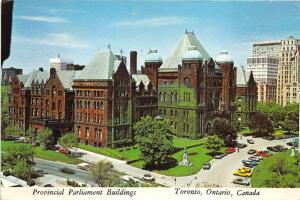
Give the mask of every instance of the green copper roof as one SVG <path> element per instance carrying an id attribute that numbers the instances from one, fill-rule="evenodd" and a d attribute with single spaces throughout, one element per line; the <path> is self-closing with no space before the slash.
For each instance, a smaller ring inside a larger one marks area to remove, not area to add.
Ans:
<path id="1" fill-rule="evenodd" d="M 89 62 L 83 70 L 78 73 L 76 73 L 75 79 L 78 80 L 104 80 L 111 79 L 112 77 L 113 71 L 117 70 L 122 60 L 118 60 L 116 56 L 109 50 L 107 51 L 101 51 L 97 52 L 90 62 Z"/>
<path id="2" fill-rule="evenodd" d="M 182 58 L 184 54 L 188 49 L 191 46 L 195 46 L 197 51 L 199 51 L 203 59 L 209 60 L 210 56 L 202 45 L 193 32 L 186 32 L 177 44 L 170 55 L 165 59 L 165 61 L 160 68 L 159 71 L 177 71 L 178 69 L 178 64 L 181 64 Z"/>

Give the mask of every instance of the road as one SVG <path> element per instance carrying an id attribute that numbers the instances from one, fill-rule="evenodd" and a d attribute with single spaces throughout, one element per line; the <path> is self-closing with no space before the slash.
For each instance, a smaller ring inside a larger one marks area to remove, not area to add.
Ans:
<path id="1" fill-rule="evenodd" d="M 239 142 L 248 144 L 246 148 L 242 149 L 238 152 L 229 155 L 219 160 L 215 159 L 211 160 L 212 166 L 210 170 L 201 170 L 196 174 L 191 176 L 177 177 L 175 183 L 175 177 L 166 176 L 157 173 L 151 172 L 144 170 L 128 165 L 123 161 L 122 161 L 80 149 L 77 150 L 85 153 L 87 153 L 80 158 L 88 162 L 95 162 L 106 159 L 111 161 L 113 165 L 116 170 L 137 178 L 142 178 L 144 174 L 148 173 L 152 175 L 155 179 L 157 183 L 167 186 L 172 187 L 202 187 L 206 186 L 235 187 L 242 187 L 231 183 L 234 178 L 237 178 L 231 173 L 235 170 L 243 166 L 240 160 L 246 159 L 250 156 L 246 153 L 249 149 L 264 150 L 267 146 L 271 146 L 279 144 L 286 145 L 285 142 L 291 141 L 293 139 L 280 140 L 276 140 L 270 141 L 259 138 L 243 137 L 241 141 L 239 137 Z M 245 141 L 249 138 L 253 139 L 255 143 L 253 144 L 249 144 Z"/>
<path id="2" fill-rule="evenodd" d="M 86 182 L 91 185 L 94 186 L 98 186 L 92 178 L 91 174 L 88 172 L 77 168 L 77 166 L 75 165 L 68 164 L 56 162 L 44 160 L 36 158 L 35 159 L 35 164 L 36 162 L 35 169 L 36 170 L 42 170 L 47 173 L 58 177 L 62 177 L 68 179 L 68 178 L 74 180 L 85 183 Z M 59 170 L 64 167 L 66 167 L 72 169 L 74 172 L 74 174 L 69 174 L 63 173 Z"/>
<path id="3" fill-rule="evenodd" d="M 219 160 L 215 159 L 211 161 L 212 166 L 210 170 L 202 170 L 196 175 L 197 179 L 191 184 L 191 187 L 202 187 L 208 184 L 213 185 L 211 184 L 217 185 L 221 187 L 241 187 L 241 186 L 233 184 L 232 180 L 237 177 L 233 175 L 233 171 L 237 170 L 238 168 L 243 167 L 241 160 L 248 159 L 250 155 L 247 153 L 249 149 L 262 150 L 266 150 L 266 147 L 271 146 L 277 145 L 281 145 L 288 146 L 284 143 L 290 141 L 293 139 L 284 140 L 286 141 L 280 140 L 276 140 L 270 141 L 259 138 L 243 137 L 239 142 L 245 143 L 248 145 L 246 148 L 242 149 L 238 152 L 233 153 L 228 155 L 222 159 Z M 246 139 L 250 138 L 254 140 L 254 144 L 248 144 Z"/>

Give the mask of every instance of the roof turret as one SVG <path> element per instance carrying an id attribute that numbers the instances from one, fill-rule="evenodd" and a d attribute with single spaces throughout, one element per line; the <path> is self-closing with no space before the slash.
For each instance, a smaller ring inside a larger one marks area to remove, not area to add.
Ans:
<path id="1" fill-rule="evenodd" d="M 153 62 L 157 62 L 162 63 L 162 58 L 158 53 L 156 49 L 151 49 L 148 54 L 145 60 L 146 63 Z"/>
<path id="2" fill-rule="evenodd" d="M 222 50 L 218 56 L 217 55 L 216 61 L 218 64 L 223 63 L 234 63 L 233 58 L 229 55 L 227 50 L 223 50 L 223 52 Z"/>
<path id="3" fill-rule="evenodd" d="M 201 53 L 197 50 L 196 46 L 192 46 L 188 47 L 188 49 L 183 55 L 182 59 L 183 61 L 192 60 L 202 60 L 202 58 Z"/>

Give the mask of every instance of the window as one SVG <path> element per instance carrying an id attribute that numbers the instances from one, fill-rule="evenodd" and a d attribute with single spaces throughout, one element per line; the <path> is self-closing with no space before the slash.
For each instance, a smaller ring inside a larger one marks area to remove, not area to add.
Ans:
<path id="1" fill-rule="evenodd" d="M 89 139 L 89 133 L 90 135 L 89 131 L 89 127 L 86 127 L 86 139 Z"/>
<path id="2" fill-rule="evenodd" d="M 163 83 L 164 86 L 167 86 L 168 85 L 168 81 L 165 80 Z"/>
<path id="3" fill-rule="evenodd" d="M 191 79 L 189 77 L 185 77 L 184 80 L 184 85 L 189 86 L 191 85 Z"/>
<path id="4" fill-rule="evenodd" d="M 161 92 L 159 94 L 159 100 L 162 101 L 163 101 L 163 96 Z"/>

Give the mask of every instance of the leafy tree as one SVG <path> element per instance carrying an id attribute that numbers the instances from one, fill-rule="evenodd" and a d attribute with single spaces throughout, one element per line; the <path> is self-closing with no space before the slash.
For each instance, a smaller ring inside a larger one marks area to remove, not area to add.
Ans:
<path id="1" fill-rule="evenodd" d="M 34 130 L 30 127 L 28 130 L 27 128 L 26 135 L 29 139 L 29 143 L 34 144 L 36 142 L 36 138 L 37 136 Z"/>
<path id="2" fill-rule="evenodd" d="M 49 148 L 54 145 L 54 141 L 53 134 L 51 129 L 46 128 L 45 130 L 44 128 L 38 136 L 38 139 L 40 142 L 46 149 Z"/>
<path id="3" fill-rule="evenodd" d="M 27 159 L 22 158 L 17 160 L 15 166 L 13 166 L 13 174 L 18 177 L 22 179 L 29 180 L 31 176 L 32 170 L 31 172 L 31 167 L 26 160 Z"/>
<path id="4" fill-rule="evenodd" d="M 14 145 L 9 147 L 7 151 L 3 154 L 2 161 L 2 165 L 4 165 L 6 169 L 12 168 L 15 173 L 17 173 L 17 176 L 25 177 L 29 177 L 30 179 L 30 176 L 33 170 L 34 162 L 34 151 L 32 147 L 28 145 L 24 144 L 17 144 L 19 145 Z M 23 166 L 25 171 L 20 170 Z M 26 173 L 26 176 L 23 175 Z M 23 163 L 25 162 L 26 164 Z"/>
<path id="5" fill-rule="evenodd" d="M 98 163 L 91 164 L 90 169 L 91 173 L 93 177 L 96 181 L 99 187 L 111 187 L 116 185 L 120 182 L 120 178 L 119 177 L 113 169 L 113 166 L 110 161 L 104 160 L 100 161 L 96 162 Z"/>
<path id="6" fill-rule="evenodd" d="M 207 149 L 211 150 L 213 155 L 216 155 L 220 150 L 223 145 L 224 147 L 224 140 L 222 139 L 217 135 L 214 134 L 212 135 L 207 136 L 207 145 L 206 143 Z"/>
<path id="7" fill-rule="evenodd" d="M 218 118 L 214 121 L 212 131 L 210 134 L 216 134 L 221 138 L 223 139 L 226 146 L 232 146 L 236 144 L 237 134 L 236 130 L 227 122 L 227 120 L 220 118 Z"/>
<path id="8" fill-rule="evenodd" d="M 142 117 L 140 121 L 135 124 L 134 129 L 136 134 L 135 139 L 140 149 L 142 156 L 142 158 L 145 162 L 145 167 L 160 167 L 167 163 L 167 159 L 169 158 L 169 154 L 173 148 L 172 137 L 175 131 L 168 121 L 164 120 L 157 120 L 149 116 L 145 116 L 147 117 Z"/>
<path id="9" fill-rule="evenodd" d="M 282 128 L 287 131 L 289 132 L 293 131 L 297 131 L 298 130 L 299 122 L 292 120 L 286 118 L 281 124 Z"/>
<path id="10" fill-rule="evenodd" d="M 59 143 L 59 144 L 68 149 L 74 147 L 78 147 L 78 139 L 77 135 L 73 134 L 75 133 L 70 132 L 65 134 L 61 137 L 60 136 Z"/>
<path id="11" fill-rule="evenodd" d="M 21 135 L 21 131 L 19 127 L 15 125 L 9 124 L 11 125 L 8 125 L 5 129 L 6 136 L 7 135 L 15 136 L 19 136 Z"/>
<path id="12" fill-rule="evenodd" d="M 7 133 L 3 131 L 9 124 L 10 123 L 9 118 L 9 98 L 8 91 L 10 86 L 1 86 L 1 133 L 3 134 Z"/>
<path id="13" fill-rule="evenodd" d="M 267 116 L 267 115 L 261 112 L 257 112 L 251 116 L 250 123 L 250 128 L 253 129 L 256 134 L 260 136 L 266 136 L 272 133 L 273 133 L 273 126 L 272 122 Z"/>

